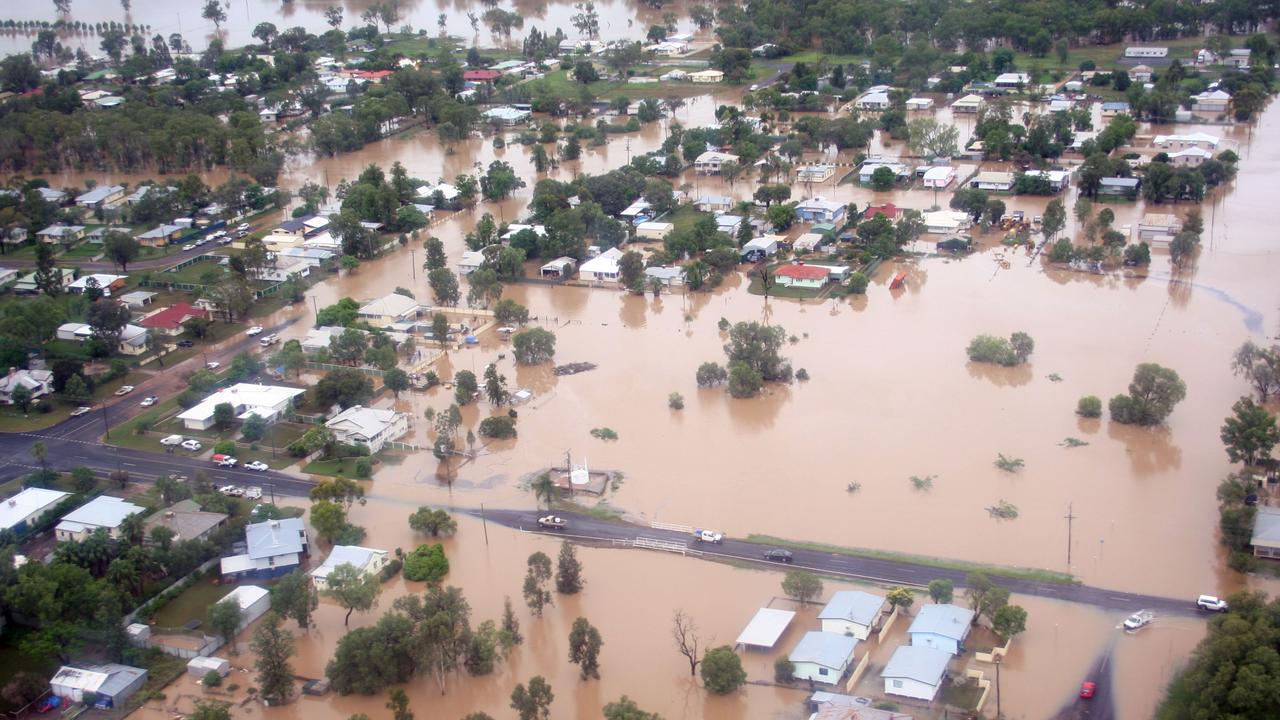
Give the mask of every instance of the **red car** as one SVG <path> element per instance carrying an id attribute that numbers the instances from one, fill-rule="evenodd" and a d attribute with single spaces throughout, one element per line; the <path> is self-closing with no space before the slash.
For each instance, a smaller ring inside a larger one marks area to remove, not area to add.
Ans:
<path id="1" fill-rule="evenodd" d="M 1082 683 L 1082 685 L 1079 693 L 1079 697 L 1088 699 L 1094 697 L 1096 689 L 1096 683 L 1091 681 L 1086 681 Z"/>

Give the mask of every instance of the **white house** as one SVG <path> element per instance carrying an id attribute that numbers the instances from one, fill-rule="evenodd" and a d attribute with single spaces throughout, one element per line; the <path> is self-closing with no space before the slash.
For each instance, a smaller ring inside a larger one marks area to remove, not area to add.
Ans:
<path id="1" fill-rule="evenodd" d="M 1007 191 L 1012 189 L 1015 181 L 1015 175 L 1010 172 L 992 171 L 979 172 L 969 183 L 969 187 L 977 189 L 999 191 Z"/>
<path id="2" fill-rule="evenodd" d="M 719 174 L 724 164 L 729 162 L 740 163 L 740 157 L 733 154 L 716 151 L 706 151 L 698 156 L 695 160 L 694 164 L 695 170 L 698 174 Z"/>
<path id="3" fill-rule="evenodd" d="M 482 117 L 486 120 L 506 126 L 513 126 L 525 122 L 532 116 L 530 110 L 519 109 L 512 107 L 503 106 L 490 109 L 483 112 Z"/>
<path id="4" fill-rule="evenodd" d="M 1246 69 L 1249 67 L 1251 58 L 1251 50 L 1247 48 L 1231 49 L 1226 57 L 1222 59 L 1223 64 L 1241 69 Z"/>
<path id="5" fill-rule="evenodd" d="M 1227 112 L 1231 102 L 1232 96 L 1228 93 L 1219 89 L 1214 89 L 1191 96 L 1192 103 L 1191 110 L 1196 111 L 1221 114 Z"/>
<path id="6" fill-rule="evenodd" d="M 310 575 L 317 589 L 322 590 L 326 588 L 329 575 L 341 565 L 350 565 L 365 575 L 379 573 L 389 562 L 388 552 L 384 550 L 353 546 L 335 545 L 322 565 L 311 571 Z"/>
<path id="7" fill-rule="evenodd" d="M 1150 240 L 1157 236 L 1173 236 L 1182 231 L 1182 222 L 1176 215 L 1164 213 L 1149 213 L 1144 215 L 1137 225 L 1138 239 L 1143 240 Z"/>
<path id="8" fill-rule="evenodd" d="M 638 238 L 657 240 L 665 239 L 674 229 L 674 224 L 667 222 L 646 221 L 636 226 L 636 234 Z"/>
<path id="9" fill-rule="evenodd" d="M 619 277 L 619 261 L 623 254 L 619 248 L 611 248 L 606 251 L 582 264 L 579 269 L 579 275 L 581 279 L 591 282 L 616 282 Z"/>
<path id="10" fill-rule="evenodd" d="M 722 71 L 711 69 L 688 73 L 689 80 L 695 83 L 718 83 L 723 81 L 724 75 Z"/>
<path id="11" fill-rule="evenodd" d="M 270 594 L 268 590 L 262 587 L 254 585 L 239 585 L 221 599 L 217 603 L 234 603 L 240 610 L 241 618 L 238 630 L 246 627 L 267 612 L 270 608 Z"/>
<path id="12" fill-rule="evenodd" d="M 956 177 L 956 171 L 954 167 L 948 166 L 937 166 L 928 168 L 923 176 L 923 187 L 927 189 L 944 189 L 954 182 Z"/>
<path id="13" fill-rule="evenodd" d="M 100 496 L 65 515 L 55 528 L 55 536 L 58 541 L 79 541 L 101 528 L 113 539 L 119 539 L 119 528 L 124 519 L 132 515 L 144 512 L 144 508 L 121 499 L 104 495 Z"/>
<path id="14" fill-rule="evenodd" d="M 285 413 L 294 398 L 305 393 L 305 389 L 249 383 L 238 383 L 230 387 L 221 389 L 207 397 L 198 404 L 177 415 L 188 429 L 203 430 L 213 427 L 215 407 L 224 403 L 231 405 L 237 418 L 243 421 L 252 415 L 257 415 L 270 423 Z"/>
<path id="15" fill-rule="evenodd" d="M 1125 58 L 1164 58 L 1168 56 L 1168 47 L 1144 47 L 1136 46 L 1134 47 L 1127 47 L 1124 54 Z"/>
<path id="16" fill-rule="evenodd" d="M 818 683 L 835 684 L 840 681 L 850 665 L 859 640 L 851 636 L 830 632 L 810 631 L 805 634 L 788 658 L 794 665 L 794 677 L 799 680 L 807 680 Z"/>
<path id="17" fill-rule="evenodd" d="M 854 106 L 859 109 L 878 110 L 888 109 L 891 105 L 888 86 L 873 86 L 866 92 L 855 100 Z"/>
<path id="18" fill-rule="evenodd" d="M 842 221 L 847 209 L 844 203 L 827 200 L 821 197 L 815 197 L 803 201 L 797 204 L 795 210 L 797 218 L 803 222 L 818 223 L 834 223 Z"/>
<path id="19" fill-rule="evenodd" d="M 1192 133 L 1184 135 L 1157 135 L 1153 140 L 1153 146 L 1165 149 L 1181 149 L 1189 147 L 1198 147 L 1208 150 L 1215 150 L 1222 141 L 1220 137 L 1203 133 Z"/>
<path id="20" fill-rule="evenodd" d="M 981 96 L 974 94 L 968 94 L 952 102 L 951 107 L 953 113 L 976 113 L 984 106 L 984 101 Z"/>
<path id="21" fill-rule="evenodd" d="M 416 318 L 420 306 L 416 299 L 396 293 L 391 293 L 364 305 L 358 310 L 357 316 L 375 326 L 384 326 L 399 322 Z"/>
<path id="22" fill-rule="evenodd" d="M 30 397 L 34 399 L 49 394 L 52 390 L 53 373 L 48 370 L 33 370 L 10 368 L 7 374 L 0 381 L 0 403 L 13 405 L 13 393 L 20 387 L 25 387 L 30 393 Z"/>
<path id="23" fill-rule="evenodd" d="M 224 580 L 231 581 L 252 577 L 276 577 L 290 572 L 300 564 L 302 557 L 308 553 L 308 540 L 305 522 L 300 518 L 289 518 L 278 520 L 271 520 L 249 525 L 245 529 L 247 553 L 222 558 L 220 570 Z"/>
<path id="24" fill-rule="evenodd" d="M 847 634 L 864 641 L 876 626 L 883 612 L 886 599 L 880 596 L 860 591 L 839 591 L 834 594 L 831 599 L 818 615 L 822 630 L 827 633 Z"/>
<path id="25" fill-rule="evenodd" d="M 1145 83 L 1151 81 L 1153 76 L 1153 70 L 1150 66 L 1143 64 L 1135 66 L 1128 71 L 1128 75 L 1131 81 Z"/>
<path id="26" fill-rule="evenodd" d="M 0 530 L 11 530 L 20 531 L 28 527 L 30 523 L 54 508 L 64 499 L 70 496 L 70 493 L 49 489 L 32 487 L 23 490 L 17 494 L 0 502 Z"/>
<path id="27" fill-rule="evenodd" d="M 975 614 L 973 610 L 950 604 L 930 604 L 922 607 L 917 614 L 907 632 L 911 639 L 911 646 L 931 648 L 944 651 L 953 655 L 960 654 L 963 650 L 963 642 L 970 631 Z"/>
<path id="28" fill-rule="evenodd" d="M 646 278 L 651 281 L 655 280 L 663 286 L 672 286 L 683 285 L 685 280 L 685 274 L 683 269 L 678 266 L 653 266 L 645 269 L 644 273 Z"/>
<path id="29" fill-rule="evenodd" d="M 1124 101 L 1109 101 L 1101 104 L 1101 114 L 1104 119 L 1109 119 L 1121 114 L 1129 114 L 1131 110 L 1129 103 Z"/>
<path id="30" fill-rule="evenodd" d="M 881 673 L 883 679 L 885 693 L 927 701 L 933 701 L 943 681 L 951 655 L 944 651 L 925 647 L 913 646 L 900 646 L 895 651 Z"/>
<path id="31" fill-rule="evenodd" d="M 75 204 L 92 210 L 123 198 L 125 194 L 125 187 L 118 185 L 98 186 L 76 198 Z"/>
<path id="32" fill-rule="evenodd" d="M 733 204 L 732 198 L 725 196 L 710 195 L 700 197 L 695 203 L 695 208 L 704 212 L 717 212 L 729 210 Z"/>
<path id="33" fill-rule="evenodd" d="M 379 452 L 388 441 L 392 441 L 408 432 L 409 426 L 409 415 L 389 409 L 369 408 L 358 405 L 347 408 L 324 424 L 332 431 L 338 441 L 350 444 L 362 443 L 368 447 L 371 453 Z"/>
<path id="34" fill-rule="evenodd" d="M 993 83 L 996 87 L 1008 89 L 1024 88 L 1030 85 L 1031 79 L 1030 75 L 1025 73 L 1010 72 L 1000 74 L 994 79 Z"/>
<path id="35" fill-rule="evenodd" d="M 461 256 L 457 264 L 458 275 L 466 276 L 479 269 L 485 261 L 485 257 L 483 251 L 464 251 Z"/>
<path id="36" fill-rule="evenodd" d="M 796 182 L 817 183 L 821 183 L 825 182 L 833 177 L 835 173 L 835 167 L 829 164 L 802 165 L 797 171 L 796 176 Z"/>
<path id="37" fill-rule="evenodd" d="M 822 266 L 808 265 L 800 263 L 788 263 L 775 268 L 773 274 L 778 284 L 784 287 L 792 287 L 814 289 L 820 288 L 829 280 L 830 270 Z"/>
<path id="38" fill-rule="evenodd" d="M 1044 177 L 1049 184 L 1050 190 L 1054 192 L 1061 191 L 1070 185 L 1071 173 L 1061 170 L 1030 170 L 1024 173 L 1028 177 Z"/>
<path id="39" fill-rule="evenodd" d="M 931 98 L 919 97 L 908 98 L 905 104 L 908 111 L 922 111 L 932 109 L 935 101 Z"/>
<path id="40" fill-rule="evenodd" d="M 558 258 L 551 260 L 541 266 L 540 271 L 540 276 L 546 278 L 567 278 L 572 274 L 577 264 L 573 257 L 563 256 Z"/>
<path id="41" fill-rule="evenodd" d="M 1181 167 L 1195 167 L 1200 165 L 1214 156 L 1209 151 L 1196 147 L 1192 147 L 1171 153 L 1168 153 L 1169 163 L 1174 166 Z"/>
<path id="42" fill-rule="evenodd" d="M 970 216 L 964 212 L 949 210 L 940 210 L 921 214 L 925 224 L 927 233 L 946 234 L 958 232 L 968 227 L 971 222 Z"/>
<path id="43" fill-rule="evenodd" d="M 887 168 L 893 172 L 896 181 L 910 176 L 910 169 L 905 165 L 900 163 L 886 162 L 868 161 L 859 168 L 859 182 L 865 184 L 871 183 L 874 173 L 881 168 Z"/>

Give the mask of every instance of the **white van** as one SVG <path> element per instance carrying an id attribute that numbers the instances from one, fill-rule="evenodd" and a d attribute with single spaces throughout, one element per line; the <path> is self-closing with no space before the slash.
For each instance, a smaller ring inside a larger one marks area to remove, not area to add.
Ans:
<path id="1" fill-rule="evenodd" d="M 160 440 L 160 444 L 167 446 L 175 446 L 181 444 L 185 438 L 181 435 L 170 435 Z"/>

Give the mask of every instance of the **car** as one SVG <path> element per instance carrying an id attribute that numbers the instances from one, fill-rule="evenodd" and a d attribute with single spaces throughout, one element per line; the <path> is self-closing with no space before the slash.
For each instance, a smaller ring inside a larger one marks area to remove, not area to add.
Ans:
<path id="1" fill-rule="evenodd" d="M 198 247 L 202 246 L 208 242 L 208 240 L 204 238 L 200 238 L 194 242 L 194 245 Z"/>
<path id="2" fill-rule="evenodd" d="M 269 469 L 269 467 L 265 462 L 255 460 L 244 465 L 244 468 L 256 471 L 265 471 Z"/>
<path id="3" fill-rule="evenodd" d="M 567 521 L 563 518 L 553 515 L 548 515 L 538 518 L 537 522 L 540 527 L 555 530 L 564 530 L 567 526 Z"/>
<path id="4" fill-rule="evenodd" d="M 140 402 L 140 407 L 150 407 L 154 405 L 158 402 L 158 396 L 148 396 Z"/>
<path id="5" fill-rule="evenodd" d="M 278 335 L 272 334 L 265 336 L 259 340 L 260 346 L 265 347 L 269 347 L 279 341 Z"/>
<path id="6" fill-rule="evenodd" d="M 752 84 L 749 88 L 749 92 L 754 92 L 759 90 L 760 86 L 757 84 Z"/>
<path id="7" fill-rule="evenodd" d="M 215 454 L 209 459 L 220 467 L 235 467 L 238 461 L 235 457 L 221 454 Z"/>
<path id="8" fill-rule="evenodd" d="M 263 332 L 264 328 L 260 326 L 255 326 L 248 328 L 245 332 L 245 334 L 251 336 L 255 336 Z"/>
<path id="9" fill-rule="evenodd" d="M 127 394 L 133 391 L 135 387 L 131 385 L 122 385 L 114 394 L 117 396 L 122 396 Z"/>
<path id="10" fill-rule="evenodd" d="M 238 497 L 243 496 L 244 492 L 242 489 L 234 485 L 227 485 L 219 488 L 219 493 L 231 497 Z"/>
<path id="11" fill-rule="evenodd" d="M 236 231 L 242 232 L 246 231 L 250 229 L 250 225 L 247 223 L 242 223 L 235 227 Z"/>
<path id="12" fill-rule="evenodd" d="M 790 563 L 794 561 L 794 556 L 791 551 L 783 549 L 775 548 L 766 551 L 763 555 L 764 559 L 768 561 L 775 562 Z"/>
<path id="13" fill-rule="evenodd" d="M 185 339 L 177 341 L 176 346 L 180 348 L 189 348 L 194 346 L 194 341 L 188 339 Z"/>
<path id="14" fill-rule="evenodd" d="M 191 251 L 196 248 L 196 244 L 187 244 L 182 246 L 182 251 Z"/>
<path id="15" fill-rule="evenodd" d="M 1092 681 L 1084 681 L 1081 686 L 1079 693 L 1079 697 L 1086 699 L 1093 698 L 1096 691 L 1096 683 Z"/>
<path id="16" fill-rule="evenodd" d="M 1226 612 L 1229 608 L 1227 602 L 1215 596 L 1205 595 L 1200 595 L 1195 603 L 1199 609 L 1214 612 Z"/>
<path id="17" fill-rule="evenodd" d="M 695 539 L 699 542 L 718 544 L 723 542 L 723 534 L 717 531 L 705 529 L 699 529 L 694 532 Z"/>
<path id="18" fill-rule="evenodd" d="M 192 439 L 183 441 L 180 445 L 182 448 L 191 451 L 198 451 L 202 449 L 202 445 L 199 441 Z"/>
<path id="19" fill-rule="evenodd" d="M 43 700 L 36 706 L 36 712 L 41 714 L 46 713 L 61 706 L 62 704 L 62 700 L 59 696 L 51 695 Z"/>
<path id="20" fill-rule="evenodd" d="M 1154 619 L 1154 612 L 1144 609 L 1136 612 L 1130 616 L 1124 621 L 1123 626 L 1126 631 L 1135 631 L 1149 625 Z"/>
<path id="21" fill-rule="evenodd" d="M 205 368 L 209 370 L 217 370 L 220 366 L 220 362 L 216 361 L 210 361 L 205 364 Z"/>
<path id="22" fill-rule="evenodd" d="M 244 496 L 246 499 L 255 500 L 260 499 L 263 495 L 262 487 L 252 486 L 244 489 Z"/>
<path id="23" fill-rule="evenodd" d="M 91 412 L 92 408 L 88 406 L 80 406 L 71 412 L 70 415 L 72 417 L 78 417 Z"/>
<path id="24" fill-rule="evenodd" d="M 160 440 L 160 444 L 164 446 L 175 446 L 184 442 L 185 440 L 184 436 L 175 434 L 176 435 L 170 435 Z"/>

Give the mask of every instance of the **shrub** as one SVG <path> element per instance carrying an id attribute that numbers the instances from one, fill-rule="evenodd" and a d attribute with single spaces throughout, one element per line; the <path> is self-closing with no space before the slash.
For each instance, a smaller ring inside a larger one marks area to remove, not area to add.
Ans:
<path id="1" fill-rule="evenodd" d="M 214 454 L 234 455 L 236 448 L 235 442 L 230 440 L 226 440 L 216 443 L 213 447 Z"/>
<path id="2" fill-rule="evenodd" d="M 594 437 L 603 440 L 618 440 L 618 434 L 610 428 L 606 427 L 600 427 L 598 428 L 593 428 L 589 433 Z"/>
<path id="3" fill-rule="evenodd" d="M 403 561 L 398 557 L 388 562 L 388 564 L 381 570 L 381 578 L 383 582 L 385 582 L 393 578 L 402 571 Z"/>
<path id="4" fill-rule="evenodd" d="M 699 387 L 711 387 L 725 382 L 728 378 L 728 374 L 724 367 L 714 362 L 705 362 L 698 367 L 696 374 L 696 381 Z"/>
<path id="5" fill-rule="evenodd" d="M 355 474 L 358 479 L 368 479 L 372 474 L 372 462 L 370 458 L 366 457 L 360 457 L 355 462 Z"/>
<path id="6" fill-rule="evenodd" d="M 204 675 L 202 682 L 205 687 L 216 687 L 222 683 L 222 676 L 215 670 L 210 670 Z"/>
<path id="7" fill-rule="evenodd" d="M 673 410 L 682 410 L 684 407 L 684 398 L 680 393 L 676 392 L 669 393 L 668 402 L 669 408 Z"/>
<path id="8" fill-rule="evenodd" d="M 797 370 L 795 376 L 797 380 L 802 381 L 808 381 L 810 377 L 806 369 L 802 368 Z"/>
<path id="9" fill-rule="evenodd" d="M 425 581 L 429 583 L 438 583 L 449 571 L 449 564 L 442 545 L 438 543 L 429 545 L 425 544 L 416 548 L 406 556 L 403 565 L 404 576 L 407 580 L 416 581 Z"/>
<path id="10" fill-rule="evenodd" d="M 481 437 L 500 439 L 512 438 L 517 436 L 516 423 L 515 418 L 504 415 L 502 416 L 495 416 L 486 418 L 479 423 L 479 433 Z"/>
<path id="11" fill-rule="evenodd" d="M 794 679 L 795 666 L 793 662 L 786 657 L 778 657 L 774 664 L 775 682 L 782 683 L 791 683 Z"/>
<path id="12" fill-rule="evenodd" d="M 860 272 L 855 272 L 851 274 L 849 282 L 849 293 L 859 295 L 865 294 L 867 288 L 870 280 L 866 275 Z"/>
<path id="13" fill-rule="evenodd" d="M 1090 418 L 1097 418 L 1101 416 L 1102 412 L 1102 401 L 1096 396 L 1089 395 L 1080 398 L 1077 407 L 1077 414 L 1083 417 Z"/>
<path id="14" fill-rule="evenodd" d="M 1012 343 L 1005 339 L 989 335 L 980 335 L 972 339 L 966 351 L 970 361 L 998 364 L 1004 366 L 1012 366 L 1017 364 L 1017 356 Z"/>

